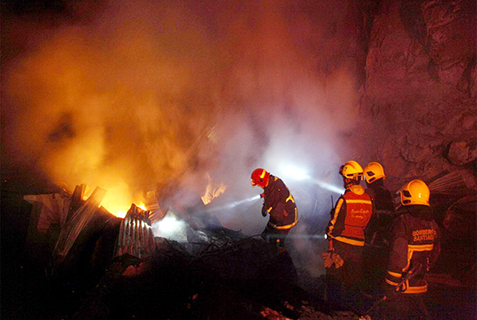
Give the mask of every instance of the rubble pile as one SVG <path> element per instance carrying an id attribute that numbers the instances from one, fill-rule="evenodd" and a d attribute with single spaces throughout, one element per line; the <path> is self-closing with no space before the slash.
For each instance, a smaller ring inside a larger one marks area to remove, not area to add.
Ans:
<path id="1" fill-rule="evenodd" d="M 293 266 L 287 253 L 256 239 L 245 238 L 218 250 L 216 255 L 213 250 L 208 249 L 206 254 L 195 257 L 189 254 L 185 248 L 178 242 L 156 237 L 156 253 L 149 259 L 143 260 L 127 254 L 116 257 L 97 286 L 87 296 L 82 305 L 74 315 L 73 319 L 105 319 L 128 318 L 150 319 L 154 318 L 165 319 L 263 319 L 273 314 L 273 319 L 288 318 L 298 319 L 305 310 L 309 315 L 314 313 L 315 319 L 327 319 L 331 317 L 329 309 L 325 312 L 324 304 L 320 305 L 303 299 L 309 298 L 304 291 L 295 284 L 293 279 L 288 279 L 287 274 Z M 126 273 L 129 268 L 137 269 L 136 273 Z M 255 256 L 254 253 L 264 253 L 265 257 Z M 273 272 L 265 276 L 270 266 Z M 252 249 L 252 253 L 244 254 L 248 249 Z"/>
<path id="2" fill-rule="evenodd" d="M 256 237 L 247 237 L 240 232 L 225 228 L 207 214 L 187 217 L 172 210 L 167 214 L 177 214 L 187 219 L 186 237 L 180 237 L 181 242 L 163 237 L 153 236 L 149 211 L 144 210 L 132 204 L 124 220 L 114 217 L 97 204 L 105 193 L 100 190 L 87 200 L 83 200 L 84 186 L 77 186 L 75 193 L 69 199 L 66 194 L 24 196 L 32 205 L 32 218 L 27 243 L 36 245 L 25 251 L 24 262 L 36 275 L 24 277 L 24 287 L 30 290 L 26 295 L 27 299 L 39 300 L 37 307 L 41 309 L 41 317 L 54 319 L 58 318 L 85 319 L 185 319 L 325 319 L 355 316 L 352 312 L 333 311 L 321 298 L 306 291 L 300 286 L 297 271 L 287 250 L 276 247 Z M 37 248 L 46 244 L 42 251 L 42 260 L 32 253 L 32 248 Z M 39 229 L 38 221 L 50 219 L 48 228 Z"/>
<path id="3" fill-rule="evenodd" d="M 250 237 L 222 226 L 208 214 L 184 214 L 171 209 L 161 217 L 173 216 L 184 221 L 178 240 L 152 235 L 151 213 L 132 204 L 124 220 L 113 216 L 102 207 L 97 207 L 101 192 L 89 200 L 83 200 L 84 186 L 78 186 L 73 195 L 57 194 L 24 196 L 31 206 L 6 207 L 3 200 L 2 210 L 12 215 L 18 210 L 17 221 L 21 217 L 29 222 L 25 241 L 3 242 L 2 257 L 8 252 L 19 261 L 7 261 L 8 279 L 11 299 L 3 300 L 6 306 L 1 313 L 10 318 L 81 319 L 354 319 L 363 314 L 356 310 L 345 310 L 326 301 L 326 292 L 323 277 L 316 278 L 296 267 L 288 249 L 278 248 L 255 236 Z M 467 219 L 461 214 L 474 215 L 475 197 L 468 197 L 449 209 L 444 224 L 447 237 L 458 237 L 459 233 L 453 232 L 457 228 L 466 233 L 461 236 L 473 236 L 472 228 L 461 223 Z M 447 286 L 446 293 L 467 294 L 464 282 L 466 276 L 462 271 L 473 267 L 470 260 L 458 264 L 461 269 L 447 270 L 450 274 L 460 273 L 462 278 L 430 274 L 436 283 Z M 366 302 L 371 307 L 374 298 Z M 460 239 L 448 239 L 454 243 Z M 442 179 L 451 179 L 445 174 Z M 449 290 L 449 284 L 456 289 Z"/>

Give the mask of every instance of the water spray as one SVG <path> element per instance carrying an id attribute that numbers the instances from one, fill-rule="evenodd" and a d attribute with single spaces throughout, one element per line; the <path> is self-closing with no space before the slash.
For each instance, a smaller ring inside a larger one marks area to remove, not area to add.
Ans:
<path id="1" fill-rule="evenodd" d="M 320 181 L 316 179 L 310 179 L 311 182 L 318 185 L 322 188 L 339 194 L 343 194 L 345 191 L 344 189 L 328 183 Z"/>
<path id="2" fill-rule="evenodd" d="M 290 165 L 286 165 L 281 167 L 281 172 L 283 172 L 284 176 L 291 178 L 298 181 L 307 181 L 317 185 L 322 188 L 339 194 L 343 194 L 345 190 L 344 189 L 328 183 L 319 180 L 311 177 L 306 171 L 298 167 Z"/>
<path id="3" fill-rule="evenodd" d="M 258 195 L 245 199 L 233 202 L 220 207 L 212 208 L 208 210 L 209 212 L 221 210 L 228 209 L 235 207 L 242 204 L 254 201 L 260 199 L 260 195 Z"/>

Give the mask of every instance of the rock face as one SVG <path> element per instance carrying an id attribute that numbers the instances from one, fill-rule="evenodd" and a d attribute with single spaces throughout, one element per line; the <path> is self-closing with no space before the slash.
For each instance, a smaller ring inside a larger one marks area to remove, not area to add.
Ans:
<path id="1" fill-rule="evenodd" d="M 451 143 L 448 154 L 448 160 L 452 163 L 457 166 L 462 166 L 470 164 L 476 160 L 477 156 L 477 151 L 475 138 L 470 141 L 455 141 Z"/>
<path id="2" fill-rule="evenodd" d="M 476 171 L 477 104 L 476 99 L 476 27 L 475 2 L 471 0 L 453 1 L 438 1 L 386 0 L 380 2 L 378 10 L 373 17 L 366 63 L 366 80 L 360 105 L 362 121 L 359 125 L 360 157 L 369 161 L 380 161 L 385 169 L 389 188 L 397 191 L 407 180 L 419 178 L 429 183 L 443 172 L 467 171 L 467 179 L 475 181 Z M 474 194 L 476 189 L 468 188 L 464 193 Z"/>
<path id="3" fill-rule="evenodd" d="M 427 183 L 431 191 L 431 205 L 436 213 L 436 220 L 441 226 L 443 236 L 441 257 L 437 269 L 463 275 L 463 283 L 475 283 L 475 265 L 466 261 L 475 261 L 475 206 L 469 215 L 462 203 L 468 203 L 467 199 L 477 194 L 476 172 L 477 166 L 477 132 L 476 9 L 475 0 L 452 1 L 434 0 L 385 0 L 379 2 L 379 8 L 372 17 L 366 63 L 366 79 L 359 107 L 361 122 L 356 130 L 359 149 L 356 153 L 364 164 L 371 161 L 377 161 L 383 164 L 387 177 L 386 182 L 391 191 L 397 191 L 405 183 L 413 179 L 421 179 Z M 451 215 L 458 218 L 461 225 L 469 226 L 466 239 L 455 239 Z M 458 272 L 449 265 L 449 261 L 460 268 Z"/>

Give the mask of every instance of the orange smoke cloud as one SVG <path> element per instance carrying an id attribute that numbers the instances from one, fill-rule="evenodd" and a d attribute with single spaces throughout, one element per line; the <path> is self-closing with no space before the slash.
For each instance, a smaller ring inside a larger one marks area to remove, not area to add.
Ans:
<path id="1" fill-rule="evenodd" d="M 318 22 L 307 16 L 305 8 L 295 7 L 287 1 L 250 1 L 235 6 L 210 2 L 187 2 L 183 5 L 168 3 L 140 1 L 118 1 L 102 10 L 85 24 L 67 25 L 49 30 L 36 49 L 9 62 L 9 68 L 4 71 L 6 91 L 12 103 L 6 110 L 11 114 L 6 146 L 14 161 L 35 164 L 55 182 L 73 190 L 74 186 L 83 183 L 108 190 L 104 202 L 113 212 L 126 211 L 132 202 L 143 202 L 143 194 L 177 179 L 180 187 L 189 182 L 199 184 L 196 189 L 199 194 L 204 192 L 208 182 L 205 172 L 216 170 L 215 176 L 225 174 L 228 180 L 244 176 L 247 188 L 250 167 L 259 160 L 271 163 L 277 154 L 299 151 L 310 157 L 323 151 L 323 144 L 316 144 L 316 136 L 332 138 L 336 129 L 345 129 L 355 113 L 354 78 L 347 65 L 336 62 L 337 67 L 325 80 L 320 73 L 322 62 L 316 52 L 310 52 L 307 45 L 319 51 L 323 41 Z M 209 127 L 216 127 L 217 138 L 213 142 L 207 135 Z M 187 178 L 190 172 L 201 178 Z M 290 5 L 296 14 L 289 17 Z"/>

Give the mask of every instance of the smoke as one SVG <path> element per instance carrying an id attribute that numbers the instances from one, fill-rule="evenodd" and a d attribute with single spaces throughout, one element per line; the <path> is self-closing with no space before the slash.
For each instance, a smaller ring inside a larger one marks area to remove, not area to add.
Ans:
<path id="1" fill-rule="evenodd" d="M 75 185 L 83 183 L 108 190 L 104 204 L 111 212 L 127 210 L 132 202 L 142 202 L 147 191 L 158 190 L 158 200 L 185 207 L 198 205 L 210 179 L 227 186 L 227 191 L 212 202 L 211 207 L 224 205 L 255 196 L 262 191 L 250 186 L 250 173 L 257 167 L 263 167 L 280 177 L 283 164 L 292 163 L 308 170 L 310 175 L 327 183 L 334 183 L 342 154 L 340 136 L 349 131 L 356 115 L 356 82 L 353 51 L 357 45 L 348 32 L 355 22 L 349 19 L 351 7 L 344 2 L 328 1 L 243 1 L 239 2 L 199 1 L 144 1 L 103 1 L 96 7 L 93 1 L 68 8 L 68 17 L 55 15 L 53 26 L 44 19 L 33 20 L 13 15 L 6 21 L 8 36 L 5 44 L 20 52 L 4 59 L 2 69 L 2 145 L 2 157 L 18 164 L 34 165 L 56 183 L 72 191 Z M 253 201 L 216 215 L 224 225 L 251 233 L 260 232 L 266 221 L 259 215 L 261 202 Z M 303 215 L 312 215 L 329 209 L 329 191 L 284 180 L 292 190 Z"/>

